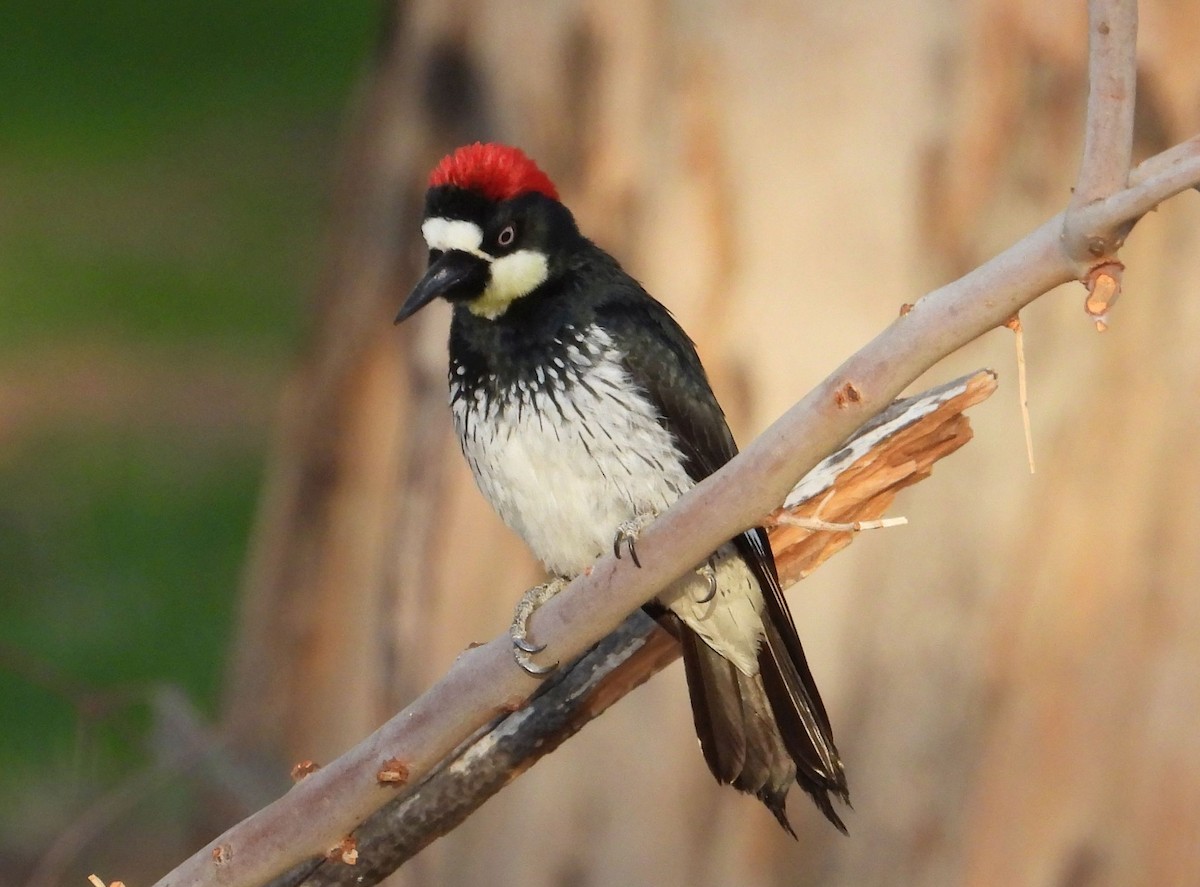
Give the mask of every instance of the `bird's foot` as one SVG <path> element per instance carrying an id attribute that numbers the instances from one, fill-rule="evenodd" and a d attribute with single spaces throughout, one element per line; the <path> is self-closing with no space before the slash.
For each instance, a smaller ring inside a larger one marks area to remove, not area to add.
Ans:
<path id="1" fill-rule="evenodd" d="M 535 611 L 542 605 L 562 590 L 568 583 L 567 579 L 560 577 L 530 589 L 524 593 L 515 610 L 509 634 L 514 647 L 513 654 L 518 665 L 529 674 L 536 677 L 544 676 L 559 666 L 557 662 L 543 666 L 534 662 L 532 656 L 544 650 L 546 645 L 533 643 L 529 638 L 529 621 Z"/>
<path id="2" fill-rule="evenodd" d="M 705 595 L 697 599 L 697 603 L 706 604 L 712 601 L 716 595 L 718 589 L 716 569 L 713 556 L 711 557 L 697 571 L 706 581 L 707 585 Z"/>
<path id="3" fill-rule="evenodd" d="M 657 514 L 653 512 L 640 513 L 618 525 L 614 538 L 613 547 L 614 557 L 621 559 L 621 547 L 625 546 L 635 566 L 640 568 L 641 564 L 636 551 L 635 543 L 640 534 L 655 518 Z"/>

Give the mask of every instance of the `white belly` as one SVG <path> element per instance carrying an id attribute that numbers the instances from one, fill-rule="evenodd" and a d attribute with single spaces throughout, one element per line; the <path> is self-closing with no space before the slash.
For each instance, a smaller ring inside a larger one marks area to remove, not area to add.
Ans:
<path id="1" fill-rule="evenodd" d="M 499 408 L 494 402 L 485 414 L 482 395 L 473 400 L 452 397 L 455 425 L 464 451 L 481 491 L 506 523 L 519 534 L 551 573 L 574 577 L 612 545 L 617 526 L 635 515 L 662 511 L 692 485 L 669 433 L 662 427 L 650 402 L 637 393 L 618 363 L 601 359 L 595 365 L 564 368 L 547 377 L 541 391 L 524 390 Z"/>
<path id="2" fill-rule="evenodd" d="M 598 349 L 585 355 L 573 348 L 564 364 L 549 371 L 539 390 L 521 390 L 502 405 L 484 407 L 483 396 L 459 396 L 456 377 L 451 378 L 452 412 L 462 447 L 480 489 L 500 516 L 526 543 L 551 574 L 573 578 L 612 547 L 618 525 L 637 516 L 664 510 L 692 485 L 670 433 L 660 424 L 654 406 L 637 390 L 602 338 Z M 736 556 L 718 559 L 718 594 L 710 603 L 696 603 L 708 595 L 706 579 L 690 573 L 665 590 L 658 599 L 747 674 L 757 672 L 756 653 L 761 634 L 761 592 L 745 564 Z M 720 554 L 733 552 L 727 544 Z"/>

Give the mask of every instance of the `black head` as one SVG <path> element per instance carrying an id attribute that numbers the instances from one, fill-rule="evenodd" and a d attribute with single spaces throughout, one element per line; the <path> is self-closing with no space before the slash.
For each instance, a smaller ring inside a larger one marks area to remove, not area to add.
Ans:
<path id="1" fill-rule="evenodd" d="M 518 148 L 477 144 L 458 149 L 435 167 L 427 190 L 422 233 L 430 251 L 428 271 L 404 302 L 395 320 L 399 323 L 439 296 L 466 307 L 471 313 L 490 320 L 500 317 L 514 301 L 528 295 L 560 275 L 573 248 L 581 239 L 571 213 L 557 200 L 557 193 L 549 179 Z"/>

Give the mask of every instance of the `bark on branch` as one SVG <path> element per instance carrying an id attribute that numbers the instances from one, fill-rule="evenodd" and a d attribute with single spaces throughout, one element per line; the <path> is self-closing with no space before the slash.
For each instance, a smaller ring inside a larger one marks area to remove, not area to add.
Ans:
<path id="1" fill-rule="evenodd" d="M 353 867 L 328 857 L 304 861 L 273 882 L 268 887 L 325 887 L 376 884 L 435 839 L 453 829 L 491 796 L 617 701 L 680 656 L 677 642 L 640 610 L 573 665 L 555 674 L 525 707 L 496 721 L 442 762 L 429 778 L 383 807 L 354 832 L 359 859 Z M 982 371 L 896 403 L 866 426 L 841 450 L 821 463 L 795 487 L 778 513 L 841 522 L 873 519 L 884 513 L 900 489 L 929 477 L 934 463 L 967 443 L 973 434 L 963 411 L 989 397 L 997 387 L 994 374 Z M 770 535 L 784 586 L 803 578 L 852 541 L 854 533 L 817 531 L 775 521 Z"/>

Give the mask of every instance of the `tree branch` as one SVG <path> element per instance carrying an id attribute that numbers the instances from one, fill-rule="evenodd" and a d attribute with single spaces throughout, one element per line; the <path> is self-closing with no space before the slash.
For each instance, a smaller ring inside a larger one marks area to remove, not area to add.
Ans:
<path id="1" fill-rule="evenodd" d="M 1088 0 L 1089 90 L 1082 162 L 1063 227 L 1066 252 L 1077 262 L 1078 276 L 1088 289 L 1085 309 L 1101 331 L 1106 327 L 1108 312 L 1120 296 L 1123 268 L 1116 254 L 1136 219 L 1115 228 L 1096 224 L 1086 209 L 1123 189 L 1127 185 L 1132 155 L 1136 84 L 1136 41 L 1138 13 L 1136 0 Z"/>
<path id="2" fill-rule="evenodd" d="M 1088 73 L 1089 89 L 1082 161 L 1071 203 L 1074 208 L 1105 198 L 1125 187 L 1130 169 L 1133 143 L 1136 82 L 1136 43 L 1138 12 L 1135 0 L 1088 0 L 1089 69 Z"/>
<path id="3" fill-rule="evenodd" d="M 429 778 L 373 815 L 355 831 L 358 860 L 353 867 L 332 859 L 307 860 L 272 882 L 268 887 L 347 887 L 376 884 L 428 844 L 455 827 L 497 791 L 611 705 L 678 657 L 678 643 L 640 610 L 572 666 L 558 671 L 525 707 L 497 721 L 443 762 Z M 858 432 L 847 445 L 816 467 L 793 490 L 775 517 L 771 538 L 782 580 L 787 585 L 805 576 L 852 541 L 853 532 L 820 532 L 778 522 L 778 516 L 835 518 L 842 521 L 876 517 L 885 511 L 899 490 L 929 476 L 934 463 L 970 441 L 972 431 L 963 411 L 991 395 L 997 386 L 993 373 L 980 372 L 896 403 Z"/>

